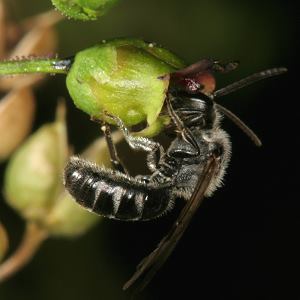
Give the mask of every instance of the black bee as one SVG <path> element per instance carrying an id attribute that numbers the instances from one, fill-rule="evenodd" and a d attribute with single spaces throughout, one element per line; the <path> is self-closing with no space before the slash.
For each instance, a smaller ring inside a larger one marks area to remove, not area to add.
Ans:
<path id="1" fill-rule="evenodd" d="M 135 150 L 147 151 L 147 164 L 152 175 L 132 177 L 128 175 L 118 159 L 117 154 L 111 139 L 108 125 L 104 128 L 113 164 L 116 170 L 101 168 L 95 164 L 77 157 L 72 157 L 66 167 L 64 173 L 64 182 L 66 188 L 78 203 L 87 209 L 97 214 L 114 219 L 130 221 L 147 220 L 159 217 L 172 209 L 176 198 L 182 198 L 186 200 L 186 204 L 177 220 L 167 235 L 161 240 L 156 249 L 139 264 L 135 273 L 123 288 L 127 289 L 143 275 L 139 289 L 144 288 L 149 282 L 171 253 L 187 227 L 191 219 L 204 198 L 211 195 L 222 183 L 222 179 L 230 158 L 231 146 L 228 134 L 219 127 L 222 114 L 226 115 L 238 125 L 254 142 L 258 146 L 262 145 L 259 138 L 234 114 L 215 102 L 215 98 L 225 95 L 259 80 L 286 72 L 286 68 L 275 68 L 254 74 L 219 90 L 215 91 L 215 81 L 212 72 L 227 72 L 236 68 L 237 63 L 231 63 L 224 65 L 216 61 L 205 59 L 182 70 L 166 75 L 170 80 L 170 84 L 165 101 L 166 105 L 166 111 L 171 118 L 177 135 L 166 151 L 160 144 L 148 138 L 132 136 L 118 117 L 106 114 L 108 118 L 112 118 L 122 131 L 128 144 Z"/>

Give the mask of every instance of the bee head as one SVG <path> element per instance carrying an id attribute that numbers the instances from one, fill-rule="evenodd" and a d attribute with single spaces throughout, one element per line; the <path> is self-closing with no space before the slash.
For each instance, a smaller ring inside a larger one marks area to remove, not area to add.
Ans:
<path id="1" fill-rule="evenodd" d="M 208 59 L 204 59 L 183 69 L 167 75 L 169 79 L 169 84 L 168 95 L 172 102 L 172 106 L 185 125 L 189 127 L 197 127 L 200 129 L 209 129 L 216 125 L 218 121 L 218 112 L 225 115 L 230 119 L 248 135 L 257 146 L 261 146 L 261 141 L 249 127 L 233 113 L 221 105 L 216 103 L 214 99 L 231 93 L 246 86 L 250 85 L 257 81 L 285 73 L 287 69 L 283 67 L 270 69 L 265 70 L 251 75 L 215 91 L 216 86 L 213 72 L 226 73 L 232 71 L 238 66 L 238 62 L 232 62 L 225 64 Z"/>

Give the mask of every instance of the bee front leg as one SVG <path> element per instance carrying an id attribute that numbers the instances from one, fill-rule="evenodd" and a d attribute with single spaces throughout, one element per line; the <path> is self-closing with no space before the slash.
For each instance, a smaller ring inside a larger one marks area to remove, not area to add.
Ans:
<path id="1" fill-rule="evenodd" d="M 128 144 L 133 150 L 140 151 L 140 150 L 144 151 L 148 153 L 147 158 L 147 165 L 150 171 L 152 172 L 156 171 L 159 162 L 161 157 L 164 155 L 164 150 L 162 146 L 158 143 L 150 139 L 144 137 L 140 137 L 131 135 L 128 129 L 120 118 L 117 117 L 106 113 L 106 116 L 114 120 L 117 125 L 122 132 L 123 132 L 125 139 Z"/>
<path id="2" fill-rule="evenodd" d="M 172 151 L 172 155 L 171 152 L 170 151 L 168 152 L 171 156 L 176 157 L 194 157 L 199 156 L 200 152 L 199 146 L 198 145 L 192 133 L 189 128 L 185 126 L 183 122 L 177 114 L 172 106 L 170 99 L 167 96 L 166 101 L 167 107 L 169 114 L 172 119 L 172 120 L 177 128 L 177 131 L 181 136 L 184 141 L 191 146 L 189 150 L 183 150 L 179 148 Z"/>

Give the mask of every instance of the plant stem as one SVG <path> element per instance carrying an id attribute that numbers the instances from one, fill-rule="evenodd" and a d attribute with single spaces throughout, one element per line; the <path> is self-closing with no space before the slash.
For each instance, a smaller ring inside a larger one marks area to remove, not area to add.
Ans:
<path id="1" fill-rule="evenodd" d="M 5 75 L 25 74 L 28 73 L 37 73 L 66 74 L 71 65 L 71 59 L 62 60 L 58 59 L 42 58 L 29 58 L 27 59 L 18 59 L 14 60 L 0 61 L 0 76 Z"/>
<path id="2" fill-rule="evenodd" d="M 9 242 L 8 239 L 6 231 L 4 227 L 0 221 L 0 262 L 5 255 L 8 249 Z"/>
<path id="3" fill-rule="evenodd" d="M 0 265 L 0 282 L 4 281 L 16 273 L 29 262 L 39 248 L 41 244 L 48 236 L 46 231 L 33 223 L 29 223 L 26 227 L 23 237 L 23 239 L 17 250 L 7 259 Z"/>

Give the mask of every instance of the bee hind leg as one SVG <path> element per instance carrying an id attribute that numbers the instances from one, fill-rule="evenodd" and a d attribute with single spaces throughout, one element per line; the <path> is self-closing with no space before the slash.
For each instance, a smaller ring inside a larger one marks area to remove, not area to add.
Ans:
<path id="1" fill-rule="evenodd" d="M 128 174 L 128 172 L 118 156 L 116 148 L 114 143 L 112 139 L 111 132 L 109 124 L 108 124 L 104 122 L 102 126 L 101 125 L 101 129 L 103 132 L 105 137 L 109 152 L 110 156 L 110 160 L 112 165 L 114 169 L 125 174 Z"/>
<path id="2" fill-rule="evenodd" d="M 128 174 L 128 172 L 118 156 L 116 148 L 112 138 L 111 133 L 110 125 L 104 121 L 100 119 L 91 116 L 91 120 L 97 123 L 101 124 L 101 130 L 103 133 L 105 138 L 109 153 L 110 157 L 110 159 L 113 169 L 125 174 Z"/>

